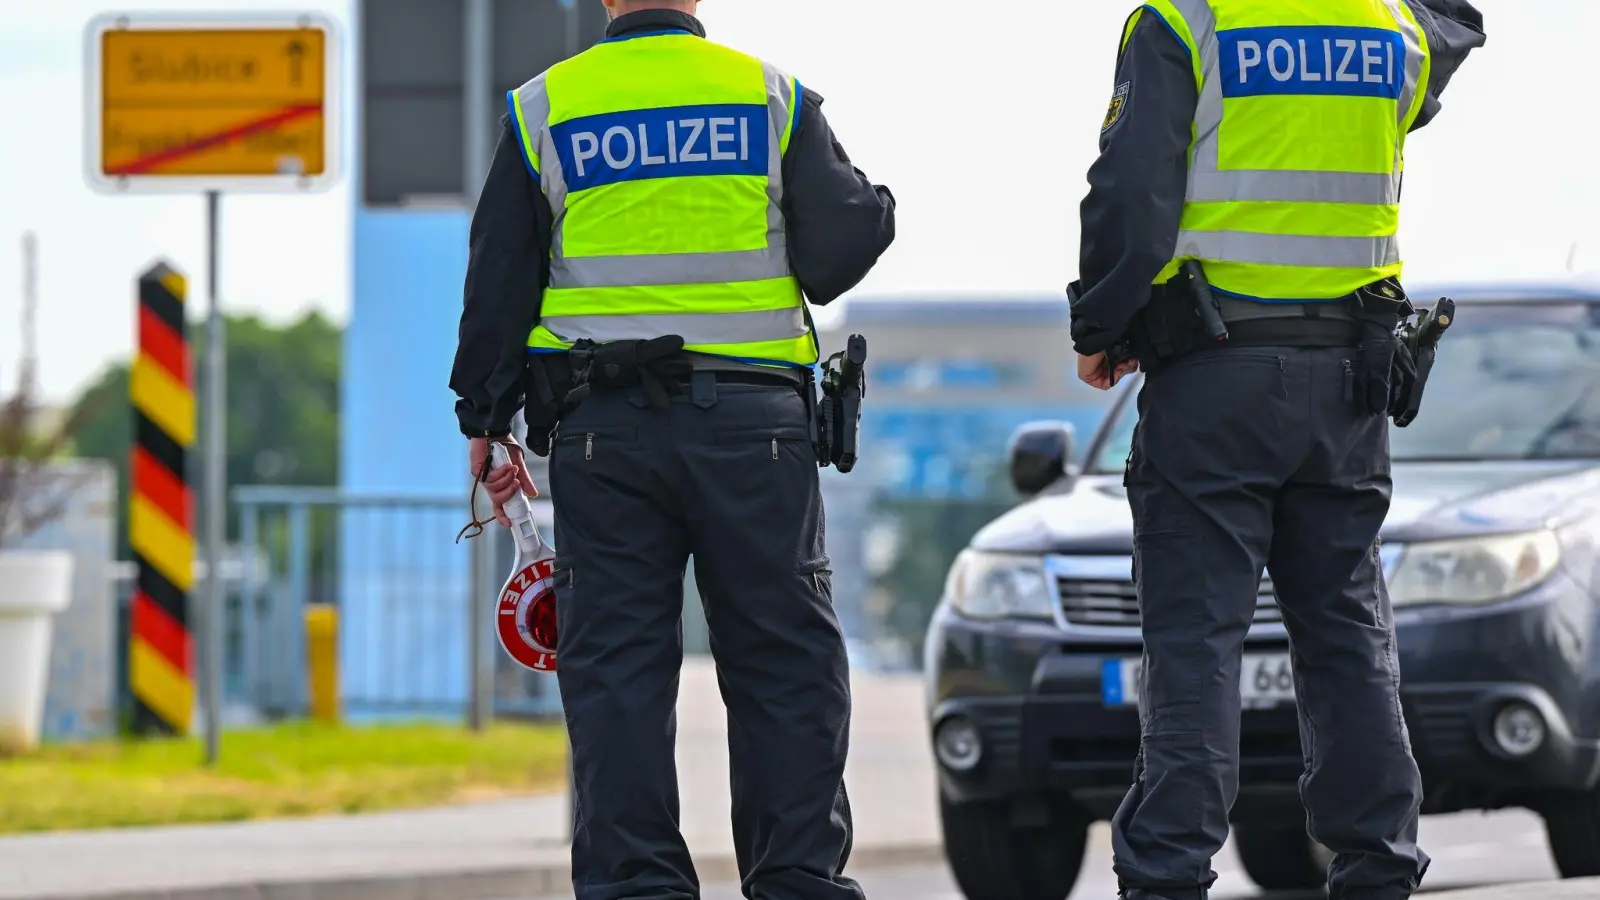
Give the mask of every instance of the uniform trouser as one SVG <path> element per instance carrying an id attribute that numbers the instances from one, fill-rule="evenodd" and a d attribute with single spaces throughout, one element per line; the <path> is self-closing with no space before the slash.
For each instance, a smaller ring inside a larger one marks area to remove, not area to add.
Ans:
<path id="1" fill-rule="evenodd" d="M 1356 411 L 1346 387 L 1354 348 L 1207 348 L 1149 376 L 1138 398 L 1141 412 L 1125 479 L 1135 522 L 1135 567 L 1145 649 L 1142 737 L 1135 782 L 1112 821 L 1116 873 L 1130 898 L 1203 898 L 1216 876 L 1209 864 L 1226 840 L 1239 781 L 1241 655 L 1263 567 L 1270 573 L 1288 630 L 1306 769 L 1300 783 L 1310 835 L 1337 855 L 1328 873 L 1331 900 L 1394 900 L 1411 896 L 1430 861 L 1416 844 L 1422 789 L 1401 710 L 1394 628 L 1375 541 L 1391 500 L 1388 419 Z"/>
<path id="2" fill-rule="evenodd" d="M 701 374 L 692 393 L 676 396 L 667 411 L 650 408 L 641 390 L 594 391 L 559 426 L 550 457 L 550 486 L 555 515 L 560 690 L 572 746 L 576 804 L 571 872 L 576 900 L 688 900 L 700 896 L 697 876 L 679 828 L 680 807 L 675 768 L 676 704 L 683 650 L 682 618 L 685 562 L 692 556 L 728 720 L 734 845 L 746 896 L 762 900 L 831 900 L 864 896 L 855 882 L 840 875 L 851 845 L 850 811 L 843 784 L 850 712 L 848 669 L 841 630 L 832 608 L 817 465 L 807 430 L 807 407 L 795 388 L 717 383 Z"/>

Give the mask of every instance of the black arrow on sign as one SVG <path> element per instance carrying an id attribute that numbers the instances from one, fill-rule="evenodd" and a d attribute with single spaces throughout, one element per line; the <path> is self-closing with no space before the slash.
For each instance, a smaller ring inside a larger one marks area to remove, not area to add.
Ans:
<path id="1" fill-rule="evenodd" d="M 302 78 L 302 64 L 306 46 L 296 38 L 288 46 L 286 50 L 290 60 L 290 76 L 292 84 L 298 86 Z"/>

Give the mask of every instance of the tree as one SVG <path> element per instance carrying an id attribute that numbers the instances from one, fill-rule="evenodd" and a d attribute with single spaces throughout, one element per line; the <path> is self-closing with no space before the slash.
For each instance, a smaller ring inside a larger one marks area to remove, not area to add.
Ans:
<path id="1" fill-rule="evenodd" d="M 226 317 L 227 439 L 227 484 L 264 484 L 331 486 L 338 484 L 339 397 L 341 329 L 314 311 L 287 327 L 275 328 L 254 316 Z M 129 457 L 132 440 L 132 415 L 128 394 L 129 365 L 123 361 L 110 366 L 72 407 L 86 413 L 73 447 L 79 456 L 110 460 L 117 468 L 120 497 L 127 498 Z M 191 326 L 195 373 L 204 372 L 203 327 Z M 118 543 L 122 557 L 128 556 L 126 521 L 127 504 L 124 499 L 119 508 Z M 191 454 L 190 481 L 200 504 L 201 460 L 196 447 Z M 237 536 L 237 516 L 230 511 L 228 529 L 230 538 Z M 197 400 L 202 385 L 196 380 Z"/>
<path id="2" fill-rule="evenodd" d="M 23 235 L 23 284 L 20 334 L 22 341 L 15 392 L 0 400 L 0 550 L 25 539 L 59 518 L 65 511 L 71 490 L 81 476 L 61 470 L 57 464 L 91 406 L 79 407 L 62 420 L 48 427 L 41 421 L 41 410 L 37 397 L 37 375 L 38 363 L 35 318 L 37 303 L 36 237 L 30 232 Z"/>

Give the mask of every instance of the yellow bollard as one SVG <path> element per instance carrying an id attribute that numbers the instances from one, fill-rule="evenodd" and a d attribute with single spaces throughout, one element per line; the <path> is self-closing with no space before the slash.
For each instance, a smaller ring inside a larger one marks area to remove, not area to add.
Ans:
<path id="1" fill-rule="evenodd" d="M 305 612 L 305 621 L 309 675 L 310 713 L 314 721 L 336 723 L 340 720 L 337 633 L 338 623 L 337 609 L 330 604 L 309 605 Z"/>

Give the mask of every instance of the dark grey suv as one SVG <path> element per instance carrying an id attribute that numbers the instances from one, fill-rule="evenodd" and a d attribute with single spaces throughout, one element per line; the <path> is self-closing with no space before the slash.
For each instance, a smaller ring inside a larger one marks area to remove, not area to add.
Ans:
<path id="1" fill-rule="evenodd" d="M 1418 422 L 1392 433 L 1394 497 L 1381 548 L 1397 622 L 1405 715 L 1426 786 L 1425 813 L 1526 806 L 1545 817 L 1553 856 L 1565 877 L 1600 875 L 1600 397 L 1600 286 L 1560 283 L 1428 289 L 1413 296 L 1456 298 L 1458 317 L 1442 347 Z M 1063 900 L 1076 881 L 1090 823 L 1109 818 L 1128 787 L 1138 743 L 1139 615 L 1131 572 L 1132 528 L 1121 479 L 1137 416 L 1138 378 L 1127 380 L 1077 466 L 1071 427 L 1057 422 L 1027 425 L 1012 438 L 1012 480 L 1028 500 L 982 529 L 954 563 L 925 640 L 925 674 L 947 852 L 957 882 L 971 900 Z M 1244 654 L 1241 790 L 1234 812 L 1234 838 L 1247 873 L 1265 889 L 1310 888 L 1323 883 L 1327 855 L 1308 839 L 1296 785 L 1303 768 L 1286 634 L 1268 581 L 1263 580 Z"/>

